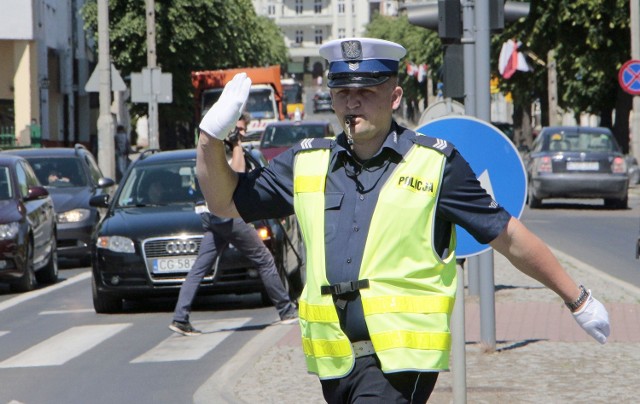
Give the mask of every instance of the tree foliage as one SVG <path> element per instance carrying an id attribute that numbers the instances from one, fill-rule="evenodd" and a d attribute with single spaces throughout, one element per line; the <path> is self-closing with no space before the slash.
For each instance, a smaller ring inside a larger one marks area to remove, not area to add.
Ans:
<path id="1" fill-rule="evenodd" d="M 532 0 L 530 15 L 524 20 L 508 26 L 502 34 L 493 38 L 494 72 L 497 76 L 497 59 L 501 44 L 509 38 L 515 38 L 523 43 L 521 50 L 527 54 L 535 70 L 529 73 L 516 73 L 511 80 L 501 80 L 503 90 L 512 92 L 515 103 L 525 108 L 537 99 L 541 102 L 543 115 L 542 125 L 548 124 L 547 108 L 548 104 L 547 56 L 550 51 L 554 50 L 556 62 L 558 105 L 564 110 L 572 110 L 576 115 L 584 112 L 599 115 L 602 126 L 612 127 L 624 150 L 628 150 L 628 122 L 622 122 L 628 114 L 624 106 L 629 97 L 621 92 L 617 79 L 618 71 L 624 62 L 630 58 L 630 33 L 629 6 L 626 0 Z M 612 111 L 617 108 L 616 118 L 621 120 L 615 129 L 612 124 Z"/>
<path id="2" fill-rule="evenodd" d="M 427 64 L 429 68 L 429 73 L 436 82 L 443 62 L 441 41 L 435 32 L 410 24 L 406 16 L 393 17 L 376 15 L 367 26 L 365 36 L 382 39 L 399 43 L 407 49 L 407 54 L 401 62 L 420 64 Z M 408 76 L 405 69 L 401 66 L 399 74 L 400 83 L 404 90 L 406 99 L 423 99 L 425 95 L 424 90 L 413 76 Z"/>
<path id="3" fill-rule="evenodd" d="M 190 77 L 191 71 L 219 69 L 235 67 L 252 67 L 286 63 L 288 56 L 283 37 L 278 27 L 270 19 L 257 16 L 250 0 L 155 0 L 156 53 L 158 66 L 166 73 L 172 73 L 173 83 L 173 104 L 159 104 L 160 142 L 163 147 L 172 148 L 178 146 L 175 142 L 176 137 L 183 138 L 182 144 L 192 146 L 194 109 L 193 92 Z M 125 77 L 147 66 L 145 2 L 140 0 L 109 0 L 110 53 L 112 61 Z M 83 10 L 87 31 L 92 32 L 97 44 L 97 0 L 89 1 Z M 142 115 L 146 112 L 147 104 L 136 104 L 131 107 L 132 113 Z"/>

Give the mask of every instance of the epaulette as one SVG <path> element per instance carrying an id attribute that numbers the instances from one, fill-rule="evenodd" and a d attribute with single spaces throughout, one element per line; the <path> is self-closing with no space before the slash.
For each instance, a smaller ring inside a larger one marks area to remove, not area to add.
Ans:
<path id="1" fill-rule="evenodd" d="M 327 138 L 308 138 L 304 139 L 293 146 L 292 147 L 294 154 L 302 151 L 309 150 L 326 149 L 330 149 L 335 139 Z"/>
<path id="2" fill-rule="evenodd" d="M 449 157 L 456 147 L 451 143 L 443 139 L 428 136 L 417 133 L 414 139 L 415 143 L 438 151 Z"/>

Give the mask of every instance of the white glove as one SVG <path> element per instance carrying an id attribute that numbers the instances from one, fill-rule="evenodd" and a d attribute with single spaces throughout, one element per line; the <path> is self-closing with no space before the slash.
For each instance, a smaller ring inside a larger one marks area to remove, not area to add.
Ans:
<path id="1" fill-rule="evenodd" d="M 247 77 L 246 73 L 237 73 L 233 79 L 226 84 L 218 100 L 209 110 L 205 115 L 200 123 L 199 128 L 209 136 L 222 140 L 234 129 L 243 109 L 249 94 L 251 83 L 251 79 Z"/>
<path id="2" fill-rule="evenodd" d="M 608 313 L 605 307 L 596 299 L 592 297 L 590 289 L 589 292 L 589 296 L 586 302 L 581 309 L 576 312 L 572 313 L 575 319 L 584 330 L 595 339 L 602 344 L 606 343 L 607 338 L 610 333 L 610 327 Z"/>

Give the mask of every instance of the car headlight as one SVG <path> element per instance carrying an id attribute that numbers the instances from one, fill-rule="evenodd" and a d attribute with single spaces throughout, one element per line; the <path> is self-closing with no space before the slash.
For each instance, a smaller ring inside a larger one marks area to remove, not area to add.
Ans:
<path id="1" fill-rule="evenodd" d="M 5 224 L 0 224 L 0 240 L 6 240 L 13 239 L 17 236 L 19 229 L 19 223 L 17 222 L 13 222 Z"/>
<path id="2" fill-rule="evenodd" d="M 90 215 L 90 210 L 86 209 L 75 209 L 60 213 L 57 215 L 58 223 L 71 223 L 80 222 L 86 220 Z"/>
<path id="3" fill-rule="evenodd" d="M 97 248 L 107 249 L 114 252 L 125 253 L 134 253 L 135 249 L 134 244 L 132 240 L 128 238 L 120 236 L 102 236 L 97 238 Z"/>

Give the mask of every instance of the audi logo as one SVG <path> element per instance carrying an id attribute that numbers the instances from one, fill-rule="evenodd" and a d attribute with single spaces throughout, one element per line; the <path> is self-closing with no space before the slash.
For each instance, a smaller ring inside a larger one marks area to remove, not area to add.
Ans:
<path id="1" fill-rule="evenodd" d="M 168 254 L 193 254 L 197 253 L 198 247 L 197 243 L 192 240 L 179 240 L 177 241 L 171 241 L 167 243 L 165 248 Z"/>

